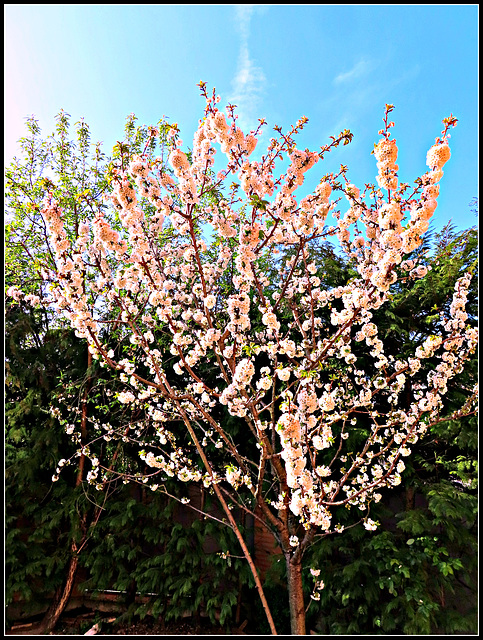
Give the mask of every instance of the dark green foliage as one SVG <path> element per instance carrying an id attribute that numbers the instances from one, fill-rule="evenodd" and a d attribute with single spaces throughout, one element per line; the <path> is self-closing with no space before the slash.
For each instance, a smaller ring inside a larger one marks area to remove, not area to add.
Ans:
<path id="1" fill-rule="evenodd" d="M 278 635 L 291 635 L 288 594 L 286 589 L 282 588 L 283 580 L 281 580 L 276 584 L 265 584 L 264 589 L 265 595 L 277 628 Z M 252 615 L 258 633 L 262 635 L 271 635 L 270 628 L 266 620 L 262 607 L 256 594 L 252 595 Z M 285 564 L 282 558 L 279 564 Z"/>
<path id="2" fill-rule="evenodd" d="M 450 485 L 428 485 L 424 493 L 416 495 L 416 507 L 412 502 L 413 492 L 407 478 L 406 495 L 402 492 L 388 501 L 389 508 L 377 505 L 371 509 L 371 515 L 382 522 L 381 528 L 375 532 L 368 532 L 359 527 L 346 531 L 342 536 L 326 538 L 312 548 L 310 562 L 312 566 L 321 568 L 321 576 L 326 584 L 319 603 L 313 603 L 310 612 L 312 622 L 322 633 L 339 634 L 392 634 L 418 635 L 438 632 L 446 634 L 476 632 L 476 536 L 475 525 L 477 500 L 475 495 L 466 494 Z"/>
<path id="3" fill-rule="evenodd" d="M 139 490 L 140 495 L 133 499 L 133 487 L 125 487 L 106 503 L 106 513 L 93 532 L 90 549 L 84 560 L 90 575 L 84 586 L 90 590 L 115 589 L 149 596 L 148 603 L 131 605 L 128 614 L 144 617 L 147 613 L 154 616 L 162 615 L 165 621 L 205 611 L 214 624 L 217 616 L 221 625 L 233 620 L 239 591 L 250 579 L 248 567 L 244 561 L 232 557 L 225 559 L 220 556 L 221 551 L 237 552 L 237 542 L 230 529 L 207 518 L 191 517 L 191 521 L 181 525 L 177 504 L 160 493 L 147 493 L 144 488 Z"/>
<path id="4" fill-rule="evenodd" d="M 385 491 L 379 503 L 371 505 L 371 517 L 382 525 L 373 533 L 359 526 L 322 539 L 310 549 L 306 567 L 320 568 L 325 587 L 320 593 L 320 602 L 311 602 L 307 624 L 325 634 L 397 634 L 414 635 L 436 633 L 476 633 L 477 511 L 477 417 L 472 415 L 459 420 L 446 419 L 457 408 L 463 405 L 477 379 L 477 356 L 473 357 L 451 382 L 440 421 L 432 426 L 429 433 L 412 447 L 412 455 L 404 459 L 406 466 L 399 490 Z M 403 352 L 433 333 L 445 300 L 452 292 L 455 280 L 471 267 L 476 277 L 477 238 L 475 228 L 458 234 L 449 226 L 435 239 L 433 256 L 428 261 L 432 268 L 427 277 L 417 282 L 402 296 L 395 295 L 389 308 L 377 311 L 377 326 L 392 336 L 393 353 Z M 477 314 L 477 283 L 474 277 L 468 300 L 470 322 L 474 322 Z M 314 582 L 307 570 L 307 599 Z"/>
<path id="5" fill-rule="evenodd" d="M 85 568 L 87 579 L 82 587 L 94 592 L 109 589 L 125 591 L 129 615 L 163 614 L 166 620 L 204 610 L 214 623 L 217 617 L 222 626 L 233 619 L 241 587 L 252 580 L 246 561 L 233 557 L 240 553 L 235 536 L 225 524 L 197 516 L 182 526 L 176 501 L 158 493 L 114 480 L 99 491 L 85 482 L 76 488 L 77 467 L 73 465 L 64 469 L 55 483 L 51 480 L 59 460 L 73 454 L 76 448 L 62 426 L 50 413 L 51 404 L 56 404 L 60 383 L 63 394 L 70 389 L 80 397 L 87 374 L 90 380 L 89 417 L 106 415 L 101 392 L 107 373 L 94 365 L 88 372 L 86 346 L 68 329 L 45 330 L 45 318 L 38 312 L 27 311 L 16 305 L 8 307 L 6 325 L 7 364 L 6 429 L 6 605 L 20 598 L 25 613 L 37 613 L 48 603 L 56 589 L 62 586 L 70 557 L 71 541 L 83 542 L 82 518 L 87 522 L 87 540 L 79 555 L 79 566 Z M 118 459 L 133 469 L 140 465 L 136 450 L 131 457 L 126 445 Z M 176 481 L 171 481 L 170 494 L 181 497 L 187 490 Z M 134 593 L 150 596 L 147 604 L 134 604 Z M 116 425 L 115 408 L 110 405 L 110 422 Z M 218 555 L 221 551 L 231 553 L 227 560 Z M 109 446 L 104 443 L 98 455 Z"/>
<path id="6" fill-rule="evenodd" d="M 69 554 L 69 538 L 78 535 L 77 512 L 82 509 L 86 499 L 81 490 L 75 490 L 72 474 L 67 473 L 58 484 L 52 484 L 52 475 L 57 463 L 69 451 L 69 443 L 49 411 L 51 401 L 58 378 L 59 369 L 63 369 L 71 375 L 78 375 L 85 366 L 85 347 L 72 341 L 71 332 L 63 330 L 45 331 L 45 318 L 34 312 L 26 312 L 19 307 L 8 307 L 6 318 L 6 361 L 7 373 L 6 396 L 5 480 L 6 498 L 6 603 L 10 603 L 17 592 L 27 601 L 45 597 L 62 583 Z"/>

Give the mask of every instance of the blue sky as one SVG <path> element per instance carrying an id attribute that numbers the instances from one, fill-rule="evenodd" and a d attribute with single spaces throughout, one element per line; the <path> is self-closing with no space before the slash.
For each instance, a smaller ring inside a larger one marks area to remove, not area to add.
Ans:
<path id="1" fill-rule="evenodd" d="M 286 129 L 303 115 L 310 119 L 297 144 L 317 150 L 346 127 L 355 134 L 351 145 L 337 149 L 313 169 L 307 187 L 314 186 L 325 172 L 337 171 L 341 163 L 349 165 L 349 179 L 359 186 L 374 181 L 377 171 L 371 151 L 379 136 L 385 103 L 395 104 L 393 133 L 399 143 L 399 179 L 410 183 L 426 170 L 426 153 L 442 129 L 441 120 L 451 113 L 460 120 L 451 137 L 452 158 L 446 166 L 433 226 L 440 229 L 450 218 L 460 230 L 477 223 L 468 203 L 478 194 L 478 65 L 478 5 L 40 5 L 5 5 L 5 163 L 18 153 L 16 142 L 24 133 L 24 117 L 34 113 L 46 135 L 53 129 L 55 114 L 63 107 L 75 121 L 82 116 L 90 126 L 93 140 L 102 140 L 107 153 L 122 136 L 126 116 L 134 111 L 141 124 L 155 124 L 163 115 L 179 125 L 185 146 L 189 146 L 205 105 L 196 85 L 201 79 L 216 89 L 224 106 L 228 101 L 238 105 L 241 127 L 253 128 L 261 116 L 268 121 L 264 140 L 272 136 L 270 128 L 277 124 Z"/>

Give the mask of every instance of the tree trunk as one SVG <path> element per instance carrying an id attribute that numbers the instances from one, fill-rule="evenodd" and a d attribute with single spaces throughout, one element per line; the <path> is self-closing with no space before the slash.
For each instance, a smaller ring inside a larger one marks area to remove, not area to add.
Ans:
<path id="1" fill-rule="evenodd" d="M 71 550 L 72 554 L 67 571 L 67 576 L 63 587 L 57 591 L 53 601 L 40 624 L 41 629 L 40 633 L 47 633 L 54 629 L 68 602 L 72 592 L 77 571 L 78 563 L 78 557 L 76 554 L 77 548 L 73 541 Z"/>
<path id="2" fill-rule="evenodd" d="M 305 618 L 305 610 L 302 577 L 302 565 L 299 553 L 294 561 L 289 552 L 285 554 L 286 559 L 289 599 L 289 606 L 291 625 L 291 631 L 292 635 L 306 635 Z"/>

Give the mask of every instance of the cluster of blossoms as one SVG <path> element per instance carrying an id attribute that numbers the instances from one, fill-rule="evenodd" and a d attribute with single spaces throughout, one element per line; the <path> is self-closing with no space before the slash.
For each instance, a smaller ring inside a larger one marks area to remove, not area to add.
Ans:
<path id="1" fill-rule="evenodd" d="M 229 296 L 227 302 L 227 311 L 231 321 L 229 329 L 234 334 L 240 332 L 244 332 L 249 330 L 251 326 L 249 315 L 250 305 L 250 299 L 246 292 L 242 291 L 242 292 Z"/>
<path id="2" fill-rule="evenodd" d="M 155 456 L 152 452 L 146 453 L 142 451 L 140 454 L 141 459 L 145 461 L 147 465 L 153 468 L 160 469 L 166 477 L 171 477 L 175 476 L 183 482 L 199 482 L 203 477 L 202 472 L 198 469 L 193 467 L 191 462 L 184 454 L 181 450 L 174 450 L 167 459 L 162 455 Z"/>
<path id="3" fill-rule="evenodd" d="M 325 588 L 325 584 L 323 580 L 319 579 L 320 573 L 320 569 L 311 568 L 310 573 L 314 578 L 314 585 L 311 597 L 313 600 L 318 601 L 320 600 L 320 591 Z"/>
<path id="4" fill-rule="evenodd" d="M 92 333 L 97 333 L 99 328 L 91 309 L 84 284 L 87 271 L 84 258 L 86 247 L 88 243 L 89 226 L 85 223 L 80 225 L 76 241 L 73 245 L 67 236 L 61 209 L 50 197 L 45 202 L 42 213 L 48 229 L 56 265 L 55 275 L 47 270 L 43 270 L 41 275 L 47 282 L 53 279 L 57 281 L 51 288 L 51 293 L 58 311 L 68 319 L 77 336 L 83 338 L 89 338 Z"/>
<path id="5" fill-rule="evenodd" d="M 382 138 L 375 147 L 374 154 L 377 160 L 377 166 L 378 170 L 377 181 L 380 187 L 389 190 L 396 190 L 398 186 L 398 180 L 397 176 L 398 166 L 396 163 L 398 153 L 398 149 L 395 140 L 390 140 L 387 138 Z"/>
<path id="6" fill-rule="evenodd" d="M 404 184 L 398 190 L 397 166 L 396 162 L 398 151 L 396 141 L 385 131 L 384 136 L 375 146 L 374 153 L 379 171 L 377 178 L 378 185 L 393 195 L 386 201 L 379 190 L 375 207 L 369 207 L 362 201 L 360 191 L 353 185 L 346 186 L 346 194 L 351 206 L 348 211 L 338 223 L 337 234 L 342 246 L 350 256 L 357 259 L 359 272 L 364 281 L 368 280 L 382 293 L 387 291 L 397 280 L 396 266 L 400 265 L 402 269 L 411 270 L 411 278 L 422 278 L 426 273 L 426 266 L 404 261 L 404 256 L 413 251 L 420 245 L 423 234 L 428 230 L 429 224 L 436 208 L 439 191 L 439 183 L 443 174 L 442 167 L 451 156 L 446 135 L 428 150 L 427 163 L 430 170 L 421 180 L 422 190 L 418 199 L 408 200 L 404 198 Z M 364 230 L 356 229 L 355 236 L 351 243 L 348 227 L 360 219 L 364 224 Z M 403 228 L 408 209 L 410 216 Z"/>
<path id="7" fill-rule="evenodd" d="M 154 432 L 141 458 L 154 472 L 215 487 L 219 484 L 236 500 L 237 491 L 244 508 L 256 508 L 277 531 L 285 550 L 300 548 L 299 531 L 343 531 L 330 512 L 333 505 L 351 505 L 366 513 L 371 502 L 380 500 L 379 488 L 399 485 L 404 467 L 402 459 L 437 416 L 448 383 L 476 347 L 476 330 L 467 327 L 465 305 L 470 276 L 458 280 L 449 318 L 441 318 L 442 334 L 428 339 L 406 358 L 391 356 L 373 321 L 373 312 L 386 303 L 392 286 L 402 277 L 423 278 L 427 267 L 406 256 L 419 246 L 436 206 L 442 169 L 450 154 L 446 135 L 429 150 L 427 160 L 430 170 L 421 181 L 417 199 L 406 199 L 397 178 L 397 145 L 386 133 L 375 147 L 379 189 L 373 188 L 374 201 L 367 205 L 364 193 L 346 180 L 342 187 L 334 175 L 323 176 L 313 194 L 297 202 L 294 192 L 332 144 L 320 153 L 295 148 L 294 132 L 272 141 L 266 154 L 257 161 L 250 159 L 257 145 L 257 132 L 242 133 L 231 108 L 222 113 L 209 98 L 193 142 L 191 158 L 181 148 L 181 141 L 171 137 L 168 169 L 142 155 L 133 157 L 113 178 L 109 215 L 99 213 L 91 225 L 84 224 L 73 242 L 66 234 L 59 205 L 49 201 L 43 210 L 56 263 L 44 276 L 52 283 L 52 303 L 88 341 L 92 354 L 117 372 L 126 388 L 116 396 L 122 404 L 147 411 Z M 358 276 L 345 286 L 328 288 L 309 253 L 311 242 L 337 235 L 347 256 L 357 259 Z M 128 355 L 122 360 L 103 342 L 102 313 L 115 318 L 115 330 Z M 167 419 L 186 426 L 193 444 L 183 446 L 160 425 Z M 220 418 L 224 408 L 246 425 L 246 435 L 231 435 Z M 355 452 L 350 434 L 360 419 L 369 435 Z M 342 216 L 330 198 L 339 190 L 345 194 L 350 209 Z M 226 157 L 226 167 L 214 176 L 215 143 Z M 422 380 L 420 370 L 427 358 L 440 358 L 436 368 Z M 274 168 L 279 158 L 289 159 L 288 169 L 277 179 Z M 220 197 L 221 186 L 228 176 L 239 181 Z M 267 263 L 277 261 L 274 282 L 267 276 Z M 250 462 L 249 440 L 257 445 L 258 460 Z M 413 392 L 411 402 L 400 402 L 409 385 Z M 338 224 L 324 228 L 330 211 Z M 365 351 L 365 369 L 358 360 L 358 349 Z M 377 526 L 366 515 L 365 528 Z M 170 229 L 161 242 L 159 230 Z M 279 485 L 272 500 L 272 481 Z"/>

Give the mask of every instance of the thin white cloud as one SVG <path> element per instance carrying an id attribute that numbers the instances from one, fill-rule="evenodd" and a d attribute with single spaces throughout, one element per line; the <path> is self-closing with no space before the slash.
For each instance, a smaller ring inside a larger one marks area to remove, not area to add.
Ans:
<path id="1" fill-rule="evenodd" d="M 368 73 L 368 71 L 373 67 L 369 59 L 363 58 L 356 62 L 354 65 L 349 71 L 341 73 L 333 79 L 334 84 L 339 84 L 353 81 Z"/>
<path id="2" fill-rule="evenodd" d="M 264 5 L 235 5 L 235 16 L 238 30 L 240 34 L 240 45 L 236 72 L 232 82 L 232 92 L 229 99 L 230 102 L 237 105 L 237 112 L 239 116 L 239 123 L 243 129 L 256 128 L 258 121 L 260 104 L 264 94 L 266 83 L 266 78 L 262 68 L 255 63 L 250 54 L 249 45 L 251 20 L 254 12 L 259 13 Z"/>
<path id="3" fill-rule="evenodd" d="M 249 30 L 250 22 L 253 11 L 256 5 L 248 4 L 246 5 L 236 5 L 235 8 L 237 26 L 240 32 L 243 41 L 247 41 L 249 36 Z"/>

